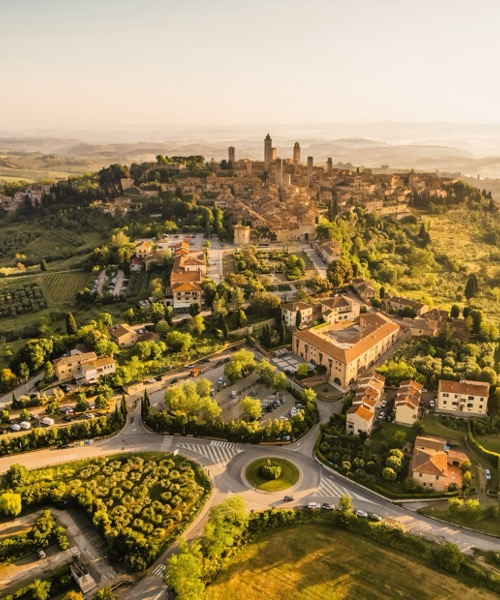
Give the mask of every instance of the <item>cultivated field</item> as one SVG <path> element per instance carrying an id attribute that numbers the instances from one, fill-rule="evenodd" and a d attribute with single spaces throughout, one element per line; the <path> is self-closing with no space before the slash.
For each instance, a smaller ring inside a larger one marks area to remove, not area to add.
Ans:
<path id="1" fill-rule="evenodd" d="M 81 289 L 89 285 L 96 277 L 86 272 L 74 272 L 70 273 L 48 274 L 42 277 L 41 281 L 46 293 L 46 297 L 50 303 L 58 303 L 73 302 L 75 298 L 75 294 Z"/>
<path id="2" fill-rule="evenodd" d="M 470 600 L 493 600 L 496 595 L 482 589 L 470 588 L 451 577 L 428 567 L 416 560 L 386 549 L 367 539 L 337 530 L 326 530 L 320 526 L 308 525 L 299 525 L 263 536 L 245 548 L 227 570 L 219 575 L 215 582 L 208 587 L 204 596 L 206 600 L 232 600 L 239 597 L 248 600 L 260 600 L 265 597 L 275 600 L 385 600 L 389 598 L 407 600 L 448 600 L 452 598 L 466 598 Z"/>

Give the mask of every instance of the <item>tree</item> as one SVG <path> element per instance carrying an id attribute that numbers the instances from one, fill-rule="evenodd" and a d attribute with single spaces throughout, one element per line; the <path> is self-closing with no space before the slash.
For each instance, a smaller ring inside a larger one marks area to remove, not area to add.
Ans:
<path id="1" fill-rule="evenodd" d="M 5 482 L 10 488 L 15 489 L 20 486 L 24 484 L 28 476 L 28 470 L 24 466 L 17 464 L 13 464 L 8 470 L 4 476 Z"/>
<path id="2" fill-rule="evenodd" d="M 464 557 L 457 545 L 447 542 L 446 542 L 439 546 L 436 551 L 437 555 L 437 561 L 440 567 L 449 572 L 455 574 L 459 572 L 462 564 L 464 561 Z"/>
<path id="3" fill-rule="evenodd" d="M 172 331 L 167 334 L 166 339 L 168 346 L 175 352 L 185 352 L 192 346 L 193 340 L 192 336 L 188 332 L 184 333 L 179 331 Z"/>
<path id="4" fill-rule="evenodd" d="M 23 363 L 20 363 L 18 368 L 19 376 L 22 380 L 23 379 L 26 383 L 28 379 L 30 374 L 30 370 L 28 366 L 25 362 L 21 362 Z"/>
<path id="5" fill-rule="evenodd" d="M 336 506 L 337 511 L 343 515 L 349 515 L 353 514 L 353 506 L 352 499 L 347 495 L 341 495 L 338 502 L 337 507 Z"/>
<path id="6" fill-rule="evenodd" d="M 89 403 L 85 394 L 86 393 L 80 392 L 77 396 L 77 400 L 76 404 L 75 409 L 78 412 L 83 412 L 89 409 Z"/>
<path id="7" fill-rule="evenodd" d="M 302 312 L 298 309 L 296 315 L 296 320 L 295 324 L 297 328 L 299 328 L 302 322 Z"/>
<path id="8" fill-rule="evenodd" d="M 55 371 L 53 365 L 51 361 L 46 361 L 44 365 L 44 378 L 46 382 L 50 382 L 54 380 L 55 378 Z"/>
<path id="9" fill-rule="evenodd" d="M 239 404 L 242 415 L 247 419 L 253 421 L 260 419 L 262 412 L 261 401 L 257 398 L 253 398 L 249 396 L 246 396 L 240 400 Z"/>
<path id="10" fill-rule="evenodd" d="M 93 599 L 94 600 L 112 600 L 116 599 L 110 587 L 106 586 L 102 588 L 101 588 L 94 594 Z"/>
<path id="11" fill-rule="evenodd" d="M 263 291 L 257 291 L 254 295 L 251 304 L 252 307 L 258 315 L 263 316 L 273 316 L 277 312 L 280 307 L 281 303 L 280 297 L 276 295 L 269 292 Z"/>
<path id="12" fill-rule="evenodd" d="M 247 317 L 244 310 L 240 308 L 237 313 L 236 319 L 237 327 L 241 328 L 245 326 L 247 321 Z"/>
<path id="13" fill-rule="evenodd" d="M 2 513 L 6 516 L 16 516 L 22 511 L 21 495 L 17 493 L 11 491 L 7 491 L 0 495 L 0 513 Z"/>
<path id="14" fill-rule="evenodd" d="M 201 312 L 201 306 L 199 302 L 195 302 L 189 305 L 189 313 L 193 318 Z"/>
<path id="15" fill-rule="evenodd" d="M 268 349 L 271 347 L 272 343 L 271 331 L 268 325 L 264 325 L 262 333 L 260 340 L 264 348 Z"/>
<path id="16" fill-rule="evenodd" d="M 308 367 L 306 363 L 299 363 L 299 364 L 296 369 L 296 373 L 298 377 L 306 377 L 308 373 Z"/>
<path id="17" fill-rule="evenodd" d="M 46 259 L 42 259 L 40 263 L 40 269 L 42 272 L 46 272 L 48 269 L 47 264 L 45 260 Z"/>
<path id="18" fill-rule="evenodd" d="M 463 507 L 463 502 L 460 498 L 452 497 L 454 498 L 449 498 L 448 503 L 448 511 L 447 511 L 449 515 L 454 515 L 461 511 Z"/>
<path id="19" fill-rule="evenodd" d="M 249 515 L 247 513 L 244 499 L 239 495 L 234 495 L 227 498 L 225 501 L 211 509 L 209 518 L 204 528 L 201 545 L 205 555 L 212 559 L 218 559 L 229 551 L 241 538 L 246 530 Z"/>
<path id="20" fill-rule="evenodd" d="M 66 330 L 68 335 L 74 335 L 77 333 L 78 329 L 76 322 L 72 313 L 70 311 L 66 316 Z"/>
<path id="21" fill-rule="evenodd" d="M 64 596 L 62 600 L 84 600 L 83 595 L 79 592 L 75 592 L 77 591 L 69 590 Z"/>
<path id="22" fill-rule="evenodd" d="M 257 365 L 254 354 L 249 350 L 243 348 L 235 352 L 234 352 L 229 362 L 224 369 L 224 374 L 232 384 L 237 380 L 242 378 L 249 374 L 255 369 Z"/>
<path id="23" fill-rule="evenodd" d="M 24 408 L 20 411 L 20 419 L 23 421 L 29 421 L 30 419 L 30 413 L 28 409 Z"/>
<path id="24" fill-rule="evenodd" d="M 453 304 L 450 310 L 450 317 L 456 319 L 458 319 L 460 315 L 460 307 L 455 304 Z"/>
<path id="25" fill-rule="evenodd" d="M 396 471 L 389 467 L 387 467 L 382 470 L 382 477 L 387 480 L 390 481 L 395 481 L 397 476 Z"/>
<path id="26" fill-rule="evenodd" d="M 302 398 L 306 404 L 310 402 L 315 402 L 317 397 L 317 395 L 315 391 L 311 388 L 305 388 L 302 392 Z"/>
<path id="27" fill-rule="evenodd" d="M 259 379 L 268 387 L 272 387 L 273 382 L 275 377 L 277 373 L 277 368 L 266 360 L 267 359 L 262 359 L 257 366 L 257 370 L 259 375 Z"/>
<path id="28" fill-rule="evenodd" d="M 170 557 L 167 561 L 164 578 L 167 586 L 175 591 L 176 597 L 180 600 L 201 600 L 204 595 L 205 586 L 202 579 L 204 574 L 203 562 L 203 558 L 200 547 L 199 542 L 195 541 L 189 547 L 185 539 L 180 539 L 178 548 L 179 552 Z"/>
<path id="29" fill-rule="evenodd" d="M 328 266 L 327 271 L 327 277 L 331 284 L 336 288 L 346 284 L 350 282 L 353 277 L 353 271 L 351 263 L 342 258 L 334 261 Z"/>
<path id="30" fill-rule="evenodd" d="M 189 326 L 190 330 L 198 335 L 200 335 L 204 332 L 206 328 L 204 322 L 204 320 L 201 314 L 196 314 L 191 320 L 189 324 Z"/>
<path id="31" fill-rule="evenodd" d="M 50 596 L 51 581 L 36 579 L 29 586 L 32 600 L 48 600 Z"/>
<path id="32" fill-rule="evenodd" d="M 478 499 L 469 499 L 464 502 L 464 510 L 466 515 L 468 519 L 475 521 L 481 519 L 484 515 L 484 510 L 480 503 Z"/>
<path id="33" fill-rule="evenodd" d="M 477 276 L 473 273 L 471 273 L 468 278 L 465 288 L 464 293 L 467 299 L 468 300 L 477 295 L 478 289 L 478 283 Z"/>
<path id="34" fill-rule="evenodd" d="M 10 414 L 8 410 L 9 409 L 2 409 L 0 412 L 0 422 L 5 423 L 9 423 L 10 419 Z"/>

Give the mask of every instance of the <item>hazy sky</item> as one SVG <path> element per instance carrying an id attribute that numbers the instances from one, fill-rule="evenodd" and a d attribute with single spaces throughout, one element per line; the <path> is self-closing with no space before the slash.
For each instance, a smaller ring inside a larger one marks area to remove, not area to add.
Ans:
<path id="1" fill-rule="evenodd" d="M 0 0 L 0 130 L 55 127 L 81 127 L 129 124 L 260 124 L 342 122 L 363 122 L 381 120 L 410 121 L 499 122 L 500 2 L 496 0 L 245 0 Z"/>

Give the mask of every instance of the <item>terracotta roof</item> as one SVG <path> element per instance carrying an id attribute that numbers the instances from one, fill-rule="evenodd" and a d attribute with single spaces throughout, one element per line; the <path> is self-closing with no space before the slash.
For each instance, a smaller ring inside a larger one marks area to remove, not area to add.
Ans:
<path id="1" fill-rule="evenodd" d="M 405 388 L 411 388 L 417 392 L 421 392 L 424 386 L 414 380 L 405 380 L 400 382 L 399 387 L 402 391 Z"/>
<path id="2" fill-rule="evenodd" d="M 448 471 L 447 456 L 444 451 L 429 449 L 421 450 L 423 449 L 415 449 L 412 461 L 412 471 L 414 472 L 438 476 L 446 476 Z"/>
<path id="3" fill-rule="evenodd" d="M 172 291 L 175 292 L 198 291 L 201 291 L 201 285 L 194 281 L 179 281 L 172 284 Z"/>
<path id="4" fill-rule="evenodd" d="M 365 405 L 360 404 L 360 405 L 353 406 L 348 410 L 348 414 L 355 414 L 361 418 L 366 421 L 368 421 L 372 419 L 374 415 L 373 411 L 372 411 L 364 406 Z"/>
<path id="5" fill-rule="evenodd" d="M 427 448 L 439 450 L 443 450 L 446 445 L 446 440 L 443 438 L 427 436 L 417 436 L 414 443 L 414 447 Z"/>
<path id="6" fill-rule="evenodd" d="M 314 308 L 311 305 L 301 301 L 296 301 L 298 302 L 292 302 L 280 305 L 282 310 L 287 310 L 293 312 L 300 310 L 305 310 Z"/>
<path id="7" fill-rule="evenodd" d="M 486 382 L 468 380 L 464 380 L 459 382 L 446 380 L 439 380 L 438 393 L 442 392 L 463 395 L 487 397 L 489 393 L 490 384 Z"/>
<path id="8" fill-rule="evenodd" d="M 410 299 L 398 296 L 393 296 L 386 300 L 385 300 L 387 304 L 393 303 L 401 304 L 413 308 L 417 309 L 425 307 L 426 305 L 420 302 Z"/>
<path id="9" fill-rule="evenodd" d="M 354 303 L 354 301 L 342 295 L 335 297 L 326 299 L 321 301 L 321 305 L 322 305 L 328 308 L 333 309 L 347 306 L 351 308 Z"/>
<path id="10" fill-rule="evenodd" d="M 87 352 L 85 353 L 77 354 L 59 358 L 54 360 L 54 365 L 61 365 L 82 364 L 88 361 L 93 360 L 97 358 L 96 352 Z"/>
<path id="11" fill-rule="evenodd" d="M 124 323 L 119 325 L 115 326 L 110 329 L 110 335 L 116 339 L 118 339 L 123 336 L 133 334 L 138 334 L 128 323 Z"/>

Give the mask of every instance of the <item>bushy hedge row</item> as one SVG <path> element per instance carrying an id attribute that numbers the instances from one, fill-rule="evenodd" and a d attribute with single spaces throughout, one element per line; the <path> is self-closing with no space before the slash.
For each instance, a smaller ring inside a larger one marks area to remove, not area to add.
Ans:
<path id="1" fill-rule="evenodd" d="M 39 428 L 33 429 L 27 434 L 6 439 L 0 439 L 0 456 L 8 455 L 43 448 L 50 447 L 71 442 L 77 440 L 96 438 L 109 435 L 120 430 L 125 421 L 125 417 L 119 412 L 115 412 L 107 417 L 101 417 L 78 422 L 66 427 L 57 428 L 53 427 L 47 428 Z"/>
<path id="2" fill-rule="evenodd" d="M 59 597 L 64 593 L 70 590 L 76 591 L 78 589 L 71 573 L 69 565 L 65 565 L 58 569 L 45 579 L 42 580 L 36 579 L 31 583 L 17 590 L 13 593 L 1 597 L 1 600 L 32 600 L 42 598 L 50 599 Z"/>

